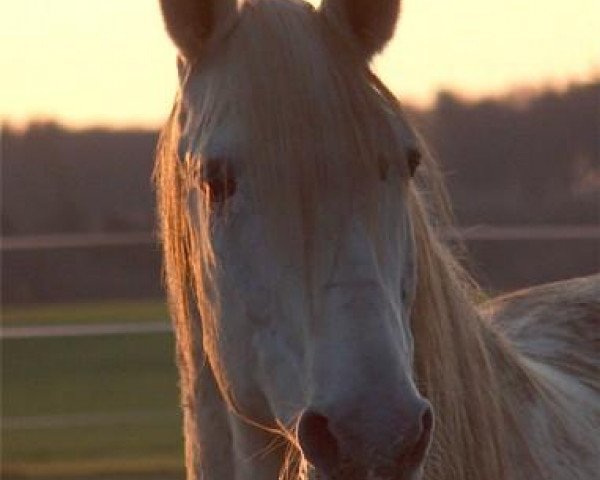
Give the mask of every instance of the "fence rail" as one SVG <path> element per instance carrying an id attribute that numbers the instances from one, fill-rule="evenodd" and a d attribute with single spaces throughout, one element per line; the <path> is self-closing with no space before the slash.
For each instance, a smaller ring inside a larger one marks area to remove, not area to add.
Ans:
<path id="1" fill-rule="evenodd" d="M 61 234 L 40 235 L 24 236 L 5 236 L 0 238 L 0 250 L 4 252 L 67 249 L 81 249 L 103 247 L 120 247 L 158 244 L 158 239 L 156 233 L 146 232 L 132 232 L 128 233 Z M 548 225 L 514 226 L 478 225 L 458 228 L 451 234 L 467 241 L 498 241 L 521 240 L 593 240 L 600 239 L 600 225 Z"/>
<path id="2" fill-rule="evenodd" d="M 128 233 L 109 233 L 77 234 L 57 234 L 22 236 L 5 236 L 0 238 L 0 249 L 5 252 L 10 251 L 43 250 L 70 249 L 80 249 L 102 247 L 117 247 L 147 245 L 158 244 L 158 239 L 156 234 L 148 232 L 132 232 Z"/>
<path id="3" fill-rule="evenodd" d="M 55 325 L 47 326 L 41 325 L 17 327 L 0 327 L 0 339 L 19 339 L 42 338 L 53 338 L 113 336 L 130 335 L 155 334 L 169 333 L 172 329 L 170 323 L 166 320 L 161 322 L 125 323 L 110 323 L 85 325 L 87 324 L 75 325 L 70 324 L 64 325 Z"/>
<path id="4" fill-rule="evenodd" d="M 504 226 L 482 225 L 480 226 L 462 227 L 457 229 L 457 235 L 467 241 L 497 241 L 520 240 L 591 240 L 600 239 L 600 225 L 542 225 L 520 226 Z"/>

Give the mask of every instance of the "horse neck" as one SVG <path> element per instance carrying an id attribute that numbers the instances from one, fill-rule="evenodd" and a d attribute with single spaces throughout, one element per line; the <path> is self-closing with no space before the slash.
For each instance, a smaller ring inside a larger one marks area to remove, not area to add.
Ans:
<path id="1" fill-rule="evenodd" d="M 595 478 L 590 473 L 598 462 L 585 460 L 593 457 L 590 422 L 576 421 L 580 413 L 573 410 L 573 400 L 561 393 L 549 378 L 543 377 L 531 367 L 531 361 L 518 351 L 501 331 L 478 313 L 472 289 L 464 273 L 444 246 L 433 238 L 421 244 L 418 254 L 419 281 L 413 315 L 413 331 L 415 342 L 415 371 L 420 391 L 430 399 L 436 412 L 436 431 L 425 478 L 439 480 L 466 480 L 520 478 L 540 479 L 547 478 L 565 478 L 582 479 Z"/>
<path id="2" fill-rule="evenodd" d="M 460 479 L 467 480 L 516 478 L 512 474 L 507 441 L 511 427 L 508 416 L 513 402 L 504 384 L 505 375 L 512 379 L 522 380 L 520 364 L 508 345 L 478 314 L 472 300 L 471 289 L 463 271 L 443 245 L 432 236 L 417 241 L 419 278 L 413 314 L 413 331 L 415 343 L 415 373 L 420 391 L 431 400 L 436 412 L 436 431 L 426 471 L 426 478 L 440 480 Z"/>

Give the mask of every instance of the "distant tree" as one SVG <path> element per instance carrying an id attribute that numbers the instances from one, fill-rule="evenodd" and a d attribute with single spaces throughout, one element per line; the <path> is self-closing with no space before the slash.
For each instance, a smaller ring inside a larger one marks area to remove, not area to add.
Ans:
<path id="1" fill-rule="evenodd" d="M 590 187 L 584 195 L 579 186 L 582 178 L 593 178 L 599 165 L 598 99 L 600 95 L 600 81 L 592 84 L 575 85 L 563 93 L 547 92 L 526 99 L 513 97 L 469 103 L 448 92 L 440 92 L 434 110 L 430 112 L 417 112 L 416 116 L 426 128 L 426 132 L 447 172 L 451 191 L 462 223 L 498 222 L 503 223 L 588 223 L 598 221 L 598 206 L 600 191 Z"/>

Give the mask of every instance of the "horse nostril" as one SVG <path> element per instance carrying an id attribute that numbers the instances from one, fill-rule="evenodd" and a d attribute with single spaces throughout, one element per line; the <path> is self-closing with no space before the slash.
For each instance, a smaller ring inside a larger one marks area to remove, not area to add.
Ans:
<path id="1" fill-rule="evenodd" d="M 429 437 L 433 428 L 434 419 L 433 418 L 433 412 L 431 406 L 427 405 L 423 412 L 421 416 L 421 426 L 422 430 L 421 437 Z"/>
<path id="2" fill-rule="evenodd" d="M 338 466 L 339 460 L 339 449 L 338 442 L 334 435 L 329 428 L 329 420 L 325 416 L 313 411 L 307 411 L 301 416 L 298 428 L 298 439 L 303 452 L 308 461 L 316 467 L 326 472 L 334 470 Z"/>
<path id="3" fill-rule="evenodd" d="M 418 435 L 415 437 L 414 442 L 404 445 L 397 462 L 405 466 L 410 465 L 417 465 L 422 462 L 428 450 L 434 423 L 434 417 L 432 409 L 428 401 L 420 414 L 418 421 Z"/>

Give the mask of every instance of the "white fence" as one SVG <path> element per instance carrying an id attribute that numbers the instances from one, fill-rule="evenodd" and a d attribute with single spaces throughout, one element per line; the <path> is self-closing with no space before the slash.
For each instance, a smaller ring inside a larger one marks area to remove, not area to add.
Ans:
<path id="1" fill-rule="evenodd" d="M 0 238 L 0 249 L 4 252 L 14 251 L 94 248 L 101 247 L 115 247 L 158 244 L 158 239 L 156 234 L 148 232 L 129 232 L 125 233 L 60 234 L 27 236 L 6 236 Z M 600 239 L 600 225 L 545 225 L 509 226 L 478 225 L 458 228 L 451 234 L 458 236 L 467 241 L 552 240 L 591 240 Z"/>

